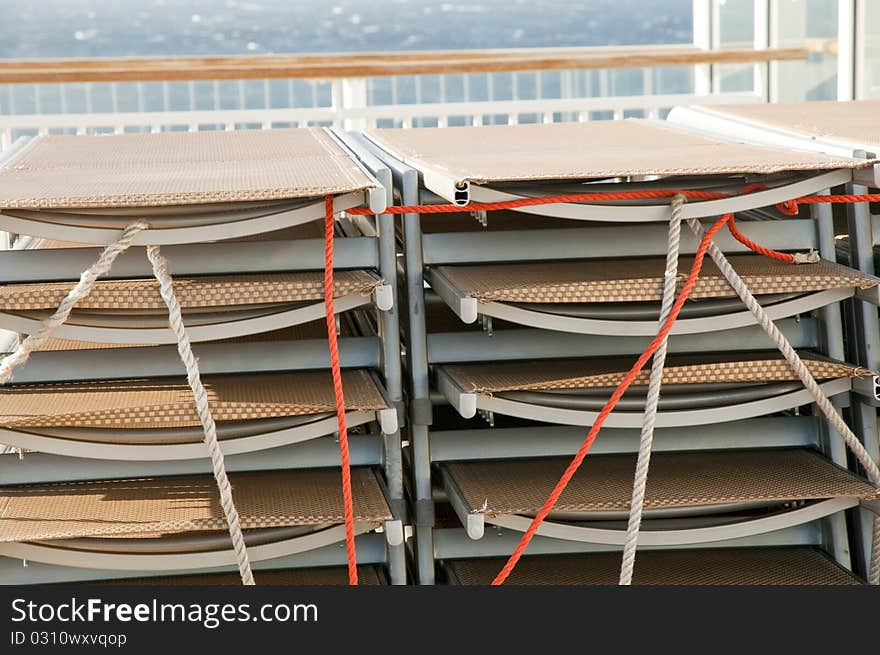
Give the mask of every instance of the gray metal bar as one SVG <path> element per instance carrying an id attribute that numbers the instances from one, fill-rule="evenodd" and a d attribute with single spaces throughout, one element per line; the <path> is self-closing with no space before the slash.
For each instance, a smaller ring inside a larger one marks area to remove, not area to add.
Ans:
<path id="1" fill-rule="evenodd" d="M 167 258 L 173 276 L 202 275 L 230 275 L 247 273 L 322 270 L 324 265 L 324 245 L 321 239 L 227 242 L 163 246 L 162 251 Z M 3 251 L 0 255 L 0 278 L 6 283 L 77 280 L 84 270 L 93 264 L 100 252 L 100 248 L 65 248 L 51 250 Z M 379 263 L 377 240 L 371 237 L 349 237 L 336 239 L 334 247 L 334 266 L 338 269 L 378 268 Z M 136 247 L 119 256 L 110 272 L 101 279 L 134 278 L 152 278 L 153 274 L 143 248 Z"/>
<path id="2" fill-rule="evenodd" d="M 99 460 L 39 453 L 26 453 L 21 459 L 15 454 L 0 455 L 0 479 L 4 485 L 55 482 L 68 482 L 88 480 L 211 473 L 213 469 L 207 456 L 203 459 L 159 461 L 133 461 Z M 339 466 L 339 447 L 335 436 L 327 436 L 300 443 L 254 452 L 225 456 L 226 469 L 230 472 L 329 467 Z M 380 435 L 371 434 L 354 436 L 350 439 L 351 466 L 378 465 L 382 463 L 382 448 Z"/>
<path id="3" fill-rule="evenodd" d="M 850 242 L 850 265 L 865 273 L 875 274 L 874 251 L 875 235 L 880 235 L 875 225 L 867 203 L 856 203 L 846 205 Z M 880 366 L 880 322 L 877 307 L 865 301 L 854 301 L 854 306 L 860 364 L 875 370 Z M 863 402 L 856 402 L 852 414 L 855 429 L 873 460 L 880 461 L 880 436 L 878 432 L 877 407 L 872 407 L 863 397 L 858 396 Z M 856 531 L 861 538 L 861 549 L 866 559 L 858 563 L 860 570 L 867 571 L 867 561 L 872 549 L 873 516 L 864 509 L 857 514 Z M 867 190 L 864 186 L 853 184 L 846 191 L 851 194 L 864 194 Z"/>
<path id="4" fill-rule="evenodd" d="M 428 335 L 428 357 L 431 364 L 522 359 L 630 355 L 639 355 L 650 342 L 650 337 L 606 337 L 523 329 L 497 330 L 490 336 L 484 332 L 438 333 Z M 669 352 L 711 352 L 741 350 L 775 350 L 774 345 L 759 326 L 746 327 L 692 335 L 674 335 L 669 338 Z M 776 323 L 795 348 L 812 348 L 818 345 L 815 318 L 782 319 Z"/>
<path id="5" fill-rule="evenodd" d="M 874 267 L 873 244 L 871 219 L 867 203 L 847 204 L 847 214 L 850 234 L 851 266 L 863 272 L 873 275 L 875 272 Z M 876 307 L 859 301 L 856 306 L 860 321 L 861 333 L 860 354 L 863 360 L 858 362 L 875 371 L 880 365 L 880 324 Z M 848 191 L 853 194 L 863 194 L 867 192 L 867 188 L 853 184 Z"/>
<path id="6" fill-rule="evenodd" d="M 443 368 L 439 368 L 436 373 L 435 383 L 438 390 L 446 399 L 449 404 L 464 418 L 469 419 L 475 417 L 477 410 L 477 393 L 469 391 L 464 391 Z"/>
<path id="7" fill-rule="evenodd" d="M 542 425 L 537 427 L 430 431 L 430 453 L 432 462 L 559 456 L 574 454 L 587 435 L 582 427 Z M 802 416 L 749 419 L 736 422 L 704 425 L 697 427 L 660 428 L 655 431 L 653 451 L 658 452 L 674 451 L 818 446 L 819 422 L 815 417 Z M 639 430 L 623 428 L 605 428 L 590 450 L 591 454 L 636 452 L 639 441 Z"/>
<path id="8" fill-rule="evenodd" d="M 380 259 L 379 271 L 386 283 L 391 287 L 394 300 L 392 307 L 380 314 L 384 351 L 383 364 L 387 388 L 393 399 L 402 410 L 403 402 L 400 331 L 399 327 L 400 313 L 398 300 L 399 296 L 397 279 L 396 242 L 394 216 L 387 214 L 378 216 Z M 389 185 L 391 184 L 389 171 L 387 175 Z"/>
<path id="9" fill-rule="evenodd" d="M 176 347 L 171 345 L 136 348 L 43 352 L 33 353 L 26 365 L 16 371 L 14 383 L 54 382 L 68 380 L 97 380 L 144 377 L 178 376 L 184 373 Z M 306 340 L 302 341 L 238 343 L 204 343 L 192 344 L 203 375 L 302 370 L 330 368 L 326 340 Z M 376 368 L 379 363 L 379 340 L 375 337 L 352 337 L 339 339 L 339 349 L 342 366 L 354 368 Z"/>
<path id="10" fill-rule="evenodd" d="M 830 357 L 841 361 L 845 361 L 845 353 L 841 309 L 839 303 L 833 303 L 819 310 L 818 314 L 824 325 L 824 353 Z M 819 246 L 819 254 L 822 258 L 832 262 L 836 262 L 835 236 L 831 206 L 826 204 L 811 206 L 811 214 L 816 223 Z M 829 534 L 830 550 L 836 561 L 847 569 L 851 568 L 851 561 L 845 514 L 837 513 L 826 518 Z M 846 446 L 840 434 L 826 421 L 822 421 L 820 425 L 823 439 L 823 450 L 832 461 L 843 468 L 847 468 L 847 457 Z M 839 409 L 843 404 L 839 396 L 831 398 L 832 405 Z M 817 195 L 827 195 L 827 190 Z"/>
<path id="11" fill-rule="evenodd" d="M 249 315 L 233 312 L 226 316 L 221 313 L 214 316 L 212 321 L 186 326 L 191 342 L 214 341 L 268 332 L 323 319 L 325 314 L 324 302 L 317 302 L 308 305 L 291 308 L 281 308 L 271 313 L 256 311 Z M 126 344 L 130 345 L 175 344 L 176 338 L 170 327 L 140 327 L 128 315 L 121 320 L 111 315 L 103 326 L 77 324 L 74 319 L 58 327 L 52 334 L 57 338 L 103 344 Z M 40 330 L 41 320 L 0 311 L 0 328 L 23 334 L 32 334 Z M 371 298 L 357 293 L 336 297 L 334 308 L 337 315 L 372 303 Z"/>
<path id="12" fill-rule="evenodd" d="M 433 511 L 425 517 L 425 508 L 430 506 L 433 510 L 430 448 L 428 429 L 425 425 L 413 424 L 410 429 L 413 478 L 416 505 L 415 510 L 416 536 L 415 548 L 418 579 L 420 584 L 433 584 L 435 575 L 434 568 L 432 539 L 433 535 Z"/>
<path id="13" fill-rule="evenodd" d="M 77 435 L 53 434 L 47 435 L 31 432 L 0 428 L 0 442 L 19 449 L 50 453 L 58 455 L 120 461 L 160 461 L 204 458 L 205 454 L 204 445 L 198 439 L 185 443 L 158 443 L 154 440 L 132 438 L 113 430 L 104 430 L 104 441 L 89 440 L 90 435 L 77 442 Z M 220 447 L 225 456 L 262 450 L 298 443 L 335 433 L 338 428 L 335 414 L 326 413 L 313 420 L 285 427 L 266 426 L 260 431 L 221 440 Z M 346 411 L 346 423 L 352 427 L 378 422 L 381 427 L 387 411 L 396 422 L 396 412 L 392 409 L 373 411 Z"/>
<path id="14" fill-rule="evenodd" d="M 387 546 L 387 560 L 389 580 L 392 585 L 407 585 L 406 562 L 406 551 L 405 542 L 394 546 Z M 358 551 L 358 563 L 362 561 Z"/>
<path id="15" fill-rule="evenodd" d="M 208 568 L 236 563 L 233 549 L 193 552 L 155 553 L 103 552 L 79 550 L 73 547 L 67 548 L 57 542 L 34 542 L 10 542 L 0 543 L 0 555 L 22 559 L 82 568 L 101 568 L 132 571 L 149 570 L 180 571 L 203 567 Z M 345 525 L 334 524 L 305 534 L 250 546 L 247 550 L 252 561 L 273 559 L 304 552 L 345 541 Z M 355 534 L 367 533 L 380 526 L 382 522 L 355 522 Z"/>
<path id="16" fill-rule="evenodd" d="M 434 554 L 436 559 L 461 559 L 475 557 L 508 557 L 522 537 L 522 532 L 487 525 L 485 536 L 479 540 L 471 540 L 462 528 L 435 529 L 434 540 Z M 748 537 L 702 544 L 687 545 L 687 549 L 704 548 L 767 546 L 819 545 L 822 541 L 817 521 L 776 531 Z M 612 545 L 577 542 L 536 535 L 529 545 L 528 555 L 604 552 L 619 552 L 621 547 Z M 640 546 L 640 550 L 669 549 L 668 547 Z"/>
<path id="17" fill-rule="evenodd" d="M 402 425 L 405 418 L 403 399 L 398 295 L 395 227 L 393 215 L 383 214 L 376 217 L 378 236 L 379 271 L 386 283 L 391 289 L 394 301 L 391 308 L 378 314 L 382 354 L 382 368 L 385 380 L 385 388 L 388 398 L 398 413 L 398 423 Z M 390 504 L 395 515 L 402 520 L 406 521 L 401 437 L 399 429 L 384 435 L 384 469 Z M 385 206 L 393 203 L 393 182 L 391 170 L 363 146 L 358 135 L 335 130 L 330 130 L 340 143 L 379 181 L 385 192 Z M 406 579 L 405 554 L 403 545 L 389 548 L 389 574 L 393 582 L 403 584 Z"/>
<path id="18" fill-rule="evenodd" d="M 483 511 L 472 509 L 469 505 L 452 476 L 443 470 L 440 475 L 442 485 L 446 492 L 446 498 L 453 508 L 461 523 L 465 528 L 468 535 L 471 539 L 480 539 L 484 536 L 485 524 L 485 516 Z"/>
<path id="19" fill-rule="evenodd" d="M 680 411 L 660 411 L 657 416 L 657 427 L 671 427 L 688 426 L 738 420 L 767 415 L 812 403 L 812 397 L 805 389 L 753 401 Z M 465 394 L 458 389 L 460 395 L 474 397 L 476 408 L 490 412 L 547 423 L 584 426 L 593 425 L 599 412 L 595 411 L 560 409 L 537 404 L 512 401 L 484 394 Z M 614 412 L 608 418 L 606 424 L 610 427 L 636 427 L 640 425 L 641 412 Z M 827 381 L 819 386 L 827 396 L 850 392 L 851 380 L 846 378 Z M 454 398 L 455 388 L 448 387 L 443 391 L 450 394 L 450 403 L 457 407 L 466 406 L 468 402 Z M 469 417 L 466 412 L 459 410 L 463 417 Z"/>
<path id="20" fill-rule="evenodd" d="M 654 336 L 657 331 L 657 320 L 601 319 L 572 316 L 554 312 L 547 312 L 534 308 L 525 308 L 502 302 L 477 302 L 472 298 L 466 297 L 450 285 L 445 294 L 443 286 L 435 287 L 439 294 L 464 321 L 472 315 L 476 318 L 477 313 L 529 327 L 573 333 L 621 336 Z M 765 306 L 765 313 L 772 321 L 801 314 L 806 314 L 818 308 L 841 301 L 854 295 L 853 288 L 840 288 L 814 292 Z M 688 318 L 680 317 L 673 326 L 670 334 L 694 334 L 751 325 L 756 322 L 754 316 L 740 304 L 736 310 L 725 310 L 717 314 Z M 433 287 L 435 278 L 446 280 L 444 276 L 432 275 L 430 279 Z"/>
<path id="21" fill-rule="evenodd" d="M 176 575 L 235 572 L 235 566 L 228 566 L 186 571 L 118 571 L 95 569 L 86 569 L 30 562 L 25 567 L 19 559 L 0 556 L 0 580 L 5 584 L 37 584 L 136 578 Z M 272 559 L 252 562 L 252 566 L 256 571 L 292 568 L 304 568 L 346 565 L 345 550 L 338 544 L 331 545 L 294 555 Z M 386 556 L 385 540 L 382 534 L 371 533 L 356 536 L 356 545 L 359 564 L 381 564 L 385 562 Z"/>
<path id="22" fill-rule="evenodd" d="M 880 306 L 880 287 L 877 286 L 864 289 L 857 289 L 855 292 L 855 296 L 859 299 L 875 306 Z"/>
<path id="23" fill-rule="evenodd" d="M 424 289 L 420 223 L 418 214 L 406 214 L 402 216 L 407 317 L 406 348 L 411 388 L 409 396 L 411 425 L 410 430 L 415 508 L 414 520 L 416 571 L 419 584 L 434 584 L 434 568 L 432 538 L 432 524 L 425 515 L 425 507 L 432 507 L 430 467 L 426 425 L 431 423 L 431 410 L 427 355 Z M 357 142 L 372 154 L 379 156 L 391 171 L 393 182 L 403 204 L 416 204 L 418 200 L 418 176 L 414 170 L 395 159 L 383 155 L 373 145 L 360 138 Z"/>
<path id="24" fill-rule="evenodd" d="M 441 272 L 435 268 L 427 268 L 425 276 L 432 289 L 453 311 L 464 323 L 469 324 L 474 323 L 477 319 L 479 310 L 477 300 L 464 294 Z"/>
<path id="25" fill-rule="evenodd" d="M 858 499 L 846 498 L 833 498 L 816 502 L 802 507 L 774 514 L 747 518 L 733 523 L 711 524 L 706 527 L 683 527 L 670 529 L 642 530 L 639 540 L 641 544 L 662 546 L 685 545 L 700 543 L 715 543 L 779 530 L 783 528 L 817 520 L 859 505 Z M 538 528 L 537 534 L 585 542 L 623 545 L 626 531 L 619 525 L 613 528 L 604 527 L 607 522 L 596 522 L 595 526 L 603 523 L 603 527 L 584 526 L 544 521 Z M 531 522 L 531 518 L 519 515 L 496 515 L 486 520 L 500 526 L 525 532 Z"/>
<path id="26" fill-rule="evenodd" d="M 422 236 L 420 226 L 420 217 L 416 214 L 404 214 L 403 219 L 404 247 L 404 269 L 407 288 L 408 310 L 407 354 L 412 386 L 411 407 L 412 421 L 430 425 L 432 416 L 429 397 L 427 330 L 426 326 L 422 252 Z M 408 204 L 417 194 L 416 174 L 409 172 L 404 180 L 403 195 L 403 202 Z"/>
<path id="27" fill-rule="evenodd" d="M 425 265 L 512 261 L 549 261 L 567 259 L 593 259 L 597 258 L 661 256 L 666 252 L 667 234 L 664 225 L 643 224 L 636 227 L 604 227 L 478 232 L 440 233 L 425 234 L 422 239 Z M 809 219 L 786 219 L 784 231 L 776 221 L 741 221 L 736 224 L 743 234 L 769 248 L 785 250 L 805 250 L 818 247 L 814 222 Z M 751 251 L 723 230 L 714 240 L 725 253 L 742 253 Z M 694 254 L 699 243 L 694 234 L 682 232 L 681 254 Z M 637 230 L 638 238 L 633 238 L 633 230 Z"/>
<path id="28" fill-rule="evenodd" d="M 404 275 L 406 282 L 407 311 L 408 315 L 406 347 L 411 386 L 410 411 L 412 422 L 430 425 L 431 417 L 425 331 L 425 310 L 422 255 L 422 236 L 418 214 L 404 214 L 402 218 L 404 257 Z M 390 156 L 371 142 L 361 136 L 357 140 L 368 152 L 377 157 L 389 168 L 401 202 L 406 205 L 418 203 L 419 185 L 417 172 L 397 159 Z"/>
<path id="29" fill-rule="evenodd" d="M 880 500 L 861 500 L 861 506 L 879 517 L 880 517 Z"/>

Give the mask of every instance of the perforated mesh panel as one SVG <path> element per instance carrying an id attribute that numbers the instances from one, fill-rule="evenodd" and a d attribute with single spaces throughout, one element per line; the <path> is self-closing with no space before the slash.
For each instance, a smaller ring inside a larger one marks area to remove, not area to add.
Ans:
<path id="1" fill-rule="evenodd" d="M 813 451 L 798 449 L 768 450 L 673 453 L 655 453 L 652 458 L 645 499 L 645 509 L 711 505 L 721 503 L 815 499 L 839 497 L 874 498 L 878 492 L 871 485 L 825 459 Z M 570 461 L 567 457 L 523 460 L 452 463 L 444 465 L 444 469 L 461 491 L 471 510 L 476 512 L 485 505 L 486 516 L 535 513 L 541 507 Z M 567 487 L 555 507 L 556 512 L 566 512 L 628 509 L 631 500 L 635 455 L 620 455 L 598 455 L 587 458 Z"/>
<path id="2" fill-rule="evenodd" d="M 20 542 L 85 537 L 170 533 L 227 529 L 215 482 L 211 475 L 144 478 L 98 482 L 60 483 L 0 488 L 0 542 Z M 344 521 L 339 469 L 306 469 L 291 471 L 270 471 L 228 474 L 243 529 L 340 523 Z M 375 523 L 390 519 L 391 515 L 373 470 L 356 468 L 351 471 L 355 521 Z"/>
<path id="3" fill-rule="evenodd" d="M 810 548 L 750 548 L 746 549 L 730 549 L 643 551 L 637 555 L 633 584 L 640 585 L 849 585 L 860 584 L 859 580 L 830 560 L 820 551 Z M 621 555 L 617 553 L 598 553 L 586 555 L 530 556 L 522 557 L 506 583 L 514 585 L 614 585 L 618 583 Z M 447 561 L 446 565 L 463 585 L 488 585 L 507 560 L 491 559 Z"/>

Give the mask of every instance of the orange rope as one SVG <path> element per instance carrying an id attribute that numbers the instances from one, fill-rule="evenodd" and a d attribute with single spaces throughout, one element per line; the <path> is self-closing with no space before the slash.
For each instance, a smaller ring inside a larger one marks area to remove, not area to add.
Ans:
<path id="1" fill-rule="evenodd" d="M 395 214 L 418 213 L 422 214 L 443 213 L 458 213 L 476 211 L 493 211 L 551 204 L 640 199 L 661 199 L 683 194 L 689 199 L 702 200 L 713 200 L 731 197 L 728 193 L 692 190 L 641 190 L 635 191 L 596 193 L 566 194 L 533 197 L 488 203 L 473 202 L 463 206 L 451 204 L 411 205 L 391 206 L 383 210 L 382 214 Z M 783 214 L 793 215 L 797 213 L 797 206 L 801 204 L 880 202 L 880 193 L 872 194 L 805 196 L 775 205 Z M 371 215 L 376 213 L 365 207 L 344 210 L 351 215 Z M 747 185 L 742 192 L 751 192 L 765 188 L 760 185 Z"/>
<path id="2" fill-rule="evenodd" d="M 329 350 L 338 424 L 345 526 L 345 535 L 349 581 L 350 585 L 358 585 L 357 563 L 354 536 L 354 521 L 349 448 L 345 412 L 346 412 L 337 339 L 334 303 L 334 294 L 335 290 L 333 266 L 334 242 L 334 226 L 333 196 L 325 196 L 325 256 L 324 299 Z"/>
<path id="3" fill-rule="evenodd" d="M 418 213 L 422 214 L 443 213 L 458 213 L 476 211 L 493 211 L 551 204 L 641 199 L 661 199 L 683 193 L 688 199 L 709 200 L 728 198 L 730 194 L 709 191 L 687 190 L 642 190 L 634 191 L 570 194 L 564 194 L 526 198 L 488 203 L 470 203 L 464 206 L 449 204 L 393 206 L 385 209 L 383 213 L 392 214 Z M 776 204 L 776 208 L 785 215 L 796 215 L 800 204 L 880 202 L 880 194 L 806 196 Z M 733 238 L 758 254 L 789 263 L 794 263 L 795 259 L 792 255 L 763 247 L 747 237 L 737 229 L 735 222 L 732 218 L 726 224 Z M 752 184 L 743 188 L 739 194 L 751 193 L 766 188 L 760 184 Z M 374 213 L 367 208 L 354 208 L 345 211 L 354 215 L 366 215 Z"/>
<path id="4" fill-rule="evenodd" d="M 475 202 L 462 206 L 451 204 L 413 205 L 393 206 L 385 209 L 382 213 L 389 214 L 420 213 L 457 213 L 475 211 L 490 211 L 551 204 L 638 199 L 657 199 L 670 198 L 678 194 L 684 194 L 688 199 L 709 200 L 726 198 L 730 195 L 718 192 L 691 190 L 638 190 L 638 191 L 566 194 L 520 198 L 512 200 L 484 203 Z M 354 208 L 345 211 L 354 215 L 366 215 L 375 213 L 367 208 Z"/>
<path id="5" fill-rule="evenodd" d="M 792 263 L 796 260 L 792 255 L 767 248 L 758 244 L 747 237 L 739 231 L 736 225 L 734 216 L 730 213 L 730 218 L 727 224 L 728 230 L 735 239 L 751 250 L 764 256 L 788 263 Z M 788 215 L 797 215 L 798 211 L 798 206 L 791 201 L 784 203 L 780 203 L 777 207 L 780 211 Z M 744 186 L 739 193 L 743 195 L 767 188 L 760 182 Z"/>

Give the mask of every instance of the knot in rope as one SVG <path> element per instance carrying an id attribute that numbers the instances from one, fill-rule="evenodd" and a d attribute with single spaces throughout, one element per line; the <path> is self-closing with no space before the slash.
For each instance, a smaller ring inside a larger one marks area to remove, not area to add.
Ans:
<path id="1" fill-rule="evenodd" d="M 814 264 L 820 262 L 820 257 L 817 251 L 811 248 L 808 252 L 798 252 L 792 254 L 794 264 Z"/>
<path id="2" fill-rule="evenodd" d="M 788 200 L 775 205 L 778 211 L 788 216 L 796 216 L 799 212 L 799 204 L 797 200 Z"/>

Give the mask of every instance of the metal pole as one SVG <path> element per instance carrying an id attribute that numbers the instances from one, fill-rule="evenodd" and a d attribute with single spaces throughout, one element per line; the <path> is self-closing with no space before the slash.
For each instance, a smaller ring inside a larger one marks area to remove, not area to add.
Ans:
<path id="1" fill-rule="evenodd" d="M 819 315 L 824 324 L 824 339 L 825 355 L 841 361 L 845 360 L 842 319 L 840 305 L 836 302 L 821 309 Z M 839 512 L 827 518 L 826 523 L 829 536 L 830 551 L 838 563 L 848 569 L 852 568 L 845 513 Z M 811 211 L 817 227 L 820 257 L 830 261 L 836 261 L 835 240 L 832 210 L 831 205 L 813 205 Z M 823 449 L 833 462 L 843 468 L 847 468 L 847 449 L 840 434 L 823 420 L 821 424 L 822 429 Z M 832 403 L 839 411 L 843 403 L 840 396 L 832 397 Z M 818 195 L 828 195 L 826 191 Z"/>
<path id="2" fill-rule="evenodd" d="M 867 203 L 847 204 L 847 215 L 850 240 L 850 266 L 871 275 L 875 273 L 871 216 Z M 863 301 L 853 300 L 858 340 L 858 363 L 876 371 L 880 365 L 880 319 L 877 307 Z M 852 410 L 855 432 L 860 435 L 867 450 L 875 461 L 880 461 L 880 444 L 878 444 L 878 432 L 877 409 L 865 403 L 856 402 Z M 873 516 L 865 509 L 858 513 L 863 552 L 867 557 L 871 552 L 871 540 Z M 863 194 L 868 191 L 864 186 L 852 184 L 846 191 L 851 194 Z M 855 156 L 865 155 L 856 151 Z"/>

